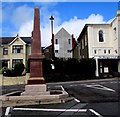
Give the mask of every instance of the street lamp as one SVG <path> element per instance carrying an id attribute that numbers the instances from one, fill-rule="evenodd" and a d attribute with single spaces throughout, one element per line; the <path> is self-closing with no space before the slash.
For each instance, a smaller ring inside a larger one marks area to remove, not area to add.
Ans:
<path id="1" fill-rule="evenodd" d="M 54 60 L 55 55 L 54 54 L 54 40 L 53 27 L 53 23 L 54 19 L 52 15 L 50 18 L 51 23 L 51 27 L 52 39 L 52 59 Z"/>

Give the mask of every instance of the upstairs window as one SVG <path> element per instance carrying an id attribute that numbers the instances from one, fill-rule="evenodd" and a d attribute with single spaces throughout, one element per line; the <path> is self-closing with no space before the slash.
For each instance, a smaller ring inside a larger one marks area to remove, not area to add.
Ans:
<path id="1" fill-rule="evenodd" d="M 115 26 L 114 31 L 115 39 L 117 39 L 116 28 Z"/>
<path id="2" fill-rule="evenodd" d="M 58 39 L 55 39 L 55 44 L 58 44 Z"/>
<path id="3" fill-rule="evenodd" d="M 103 31 L 101 29 L 99 32 L 99 42 L 104 42 Z"/>
<path id="4" fill-rule="evenodd" d="M 14 45 L 13 48 L 13 53 L 23 53 L 23 45 Z"/>
<path id="5" fill-rule="evenodd" d="M 69 38 L 68 40 L 68 44 L 71 44 L 71 40 Z"/>
<path id="6" fill-rule="evenodd" d="M 8 48 L 3 48 L 3 55 L 8 55 Z"/>

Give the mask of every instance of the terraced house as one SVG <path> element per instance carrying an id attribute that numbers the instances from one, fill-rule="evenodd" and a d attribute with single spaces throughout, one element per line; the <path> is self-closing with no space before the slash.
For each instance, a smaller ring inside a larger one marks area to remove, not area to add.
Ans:
<path id="1" fill-rule="evenodd" d="M 7 67 L 10 69 L 14 68 L 15 64 L 20 63 L 18 62 L 22 62 L 25 66 L 26 67 L 28 59 L 28 55 L 32 54 L 31 53 L 31 44 L 32 42 L 31 37 L 19 37 L 19 35 L 15 36 L 17 37 L 2 37 L 0 38 L 1 42 L 1 58 L 0 58 L 2 62 L 2 67 L 6 66 Z"/>
<path id="2" fill-rule="evenodd" d="M 94 58 L 96 61 L 96 76 L 109 76 L 114 74 L 120 72 L 120 9 L 119 11 L 118 9 L 117 14 L 113 21 L 109 24 L 86 24 L 80 34 L 78 38 L 78 43 L 73 49 L 73 57 L 78 59 L 79 60 L 85 58 Z"/>

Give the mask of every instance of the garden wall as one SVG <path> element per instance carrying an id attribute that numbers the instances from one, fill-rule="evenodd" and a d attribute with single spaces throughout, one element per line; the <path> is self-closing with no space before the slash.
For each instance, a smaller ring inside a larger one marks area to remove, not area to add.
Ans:
<path id="1" fill-rule="evenodd" d="M 2 76 L 4 75 L 0 74 L 0 86 L 14 85 L 25 84 L 27 84 L 28 78 L 29 80 L 30 74 L 28 73 L 24 76 L 10 77 Z"/>

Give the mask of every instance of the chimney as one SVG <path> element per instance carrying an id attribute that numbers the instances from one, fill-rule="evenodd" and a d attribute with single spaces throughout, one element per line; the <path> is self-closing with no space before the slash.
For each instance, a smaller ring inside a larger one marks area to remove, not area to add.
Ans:
<path id="1" fill-rule="evenodd" d="M 118 3 L 118 8 L 116 17 L 120 16 L 120 0 Z"/>

